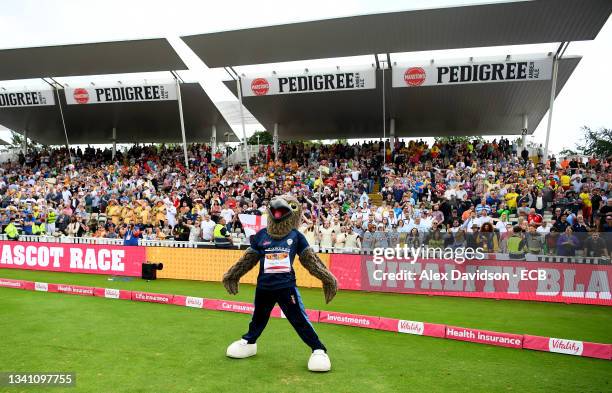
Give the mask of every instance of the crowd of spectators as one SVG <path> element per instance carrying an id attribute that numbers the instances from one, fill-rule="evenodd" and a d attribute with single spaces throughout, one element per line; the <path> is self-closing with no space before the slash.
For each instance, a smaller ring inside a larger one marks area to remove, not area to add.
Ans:
<path id="1" fill-rule="evenodd" d="M 212 241 L 215 224 L 222 217 L 229 232 L 243 233 L 239 214 L 264 215 L 267 202 L 275 195 L 292 192 L 303 204 L 303 232 L 310 243 L 319 247 L 347 250 L 393 247 L 398 244 L 456 247 L 471 246 L 494 252 L 608 256 L 612 223 L 612 159 L 556 160 L 553 156 L 546 165 L 504 138 L 492 141 L 438 142 L 431 145 L 423 141 L 396 141 L 392 149 L 390 143 L 324 144 L 292 143 L 281 144 L 276 158 L 270 146 L 262 146 L 248 173 L 243 166 L 227 165 L 223 156 L 206 145 L 193 144 L 188 148 L 189 168 L 185 168 L 182 148 L 162 145 L 135 145 L 112 158 L 111 150 L 88 147 L 84 149 L 36 149 L 0 166 L 0 201 L 2 230 L 10 239 L 24 234 L 122 239 L 128 244 L 137 244 L 138 240 Z"/>

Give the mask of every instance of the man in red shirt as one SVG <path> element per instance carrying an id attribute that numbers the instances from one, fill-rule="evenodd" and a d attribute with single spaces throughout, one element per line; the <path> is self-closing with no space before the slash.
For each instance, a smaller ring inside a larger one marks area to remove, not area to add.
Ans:
<path id="1" fill-rule="evenodd" d="M 531 208 L 527 218 L 528 218 L 528 223 L 530 224 L 534 224 L 538 226 L 541 225 L 543 217 L 539 214 L 536 213 L 536 209 L 535 208 Z"/>

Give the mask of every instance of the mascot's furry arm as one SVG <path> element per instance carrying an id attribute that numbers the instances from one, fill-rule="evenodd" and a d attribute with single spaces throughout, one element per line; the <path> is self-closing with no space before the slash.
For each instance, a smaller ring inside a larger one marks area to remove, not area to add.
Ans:
<path id="1" fill-rule="evenodd" d="M 223 276 L 223 285 L 230 294 L 234 295 L 238 293 L 239 280 L 243 276 L 258 264 L 260 256 L 255 250 L 249 248 L 245 253 Z"/>
<path id="2" fill-rule="evenodd" d="M 299 255 L 300 262 L 310 274 L 319 279 L 322 283 L 326 303 L 328 303 L 335 297 L 337 290 L 337 280 L 324 264 L 314 251 L 309 247 Z"/>

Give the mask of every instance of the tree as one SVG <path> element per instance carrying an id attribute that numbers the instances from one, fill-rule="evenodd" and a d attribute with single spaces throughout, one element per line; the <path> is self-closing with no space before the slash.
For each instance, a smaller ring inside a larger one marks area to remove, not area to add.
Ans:
<path id="1" fill-rule="evenodd" d="M 597 130 L 594 130 L 587 126 L 583 126 L 581 129 L 584 135 L 584 138 L 582 143 L 577 144 L 577 150 L 582 154 L 590 156 L 591 155 L 604 158 L 612 156 L 612 129 L 606 128 L 601 128 Z"/>
<path id="2" fill-rule="evenodd" d="M 23 136 L 11 130 L 11 146 L 15 148 L 22 148 L 23 146 Z"/>
<path id="3" fill-rule="evenodd" d="M 257 145 L 258 143 L 258 138 L 257 138 L 259 135 L 259 144 L 264 145 L 272 145 L 273 143 L 273 138 L 272 134 L 266 131 L 258 131 L 253 134 L 249 139 L 248 137 L 247 143 L 250 145 Z"/>
<path id="4" fill-rule="evenodd" d="M 434 138 L 435 142 L 446 143 L 466 143 L 471 142 L 475 140 L 480 141 L 484 141 L 484 138 L 481 136 L 447 136 L 443 137 L 438 137 Z"/>
<path id="5" fill-rule="evenodd" d="M 576 156 L 580 154 L 576 151 L 568 148 L 566 148 L 559 152 L 560 157 Z"/>

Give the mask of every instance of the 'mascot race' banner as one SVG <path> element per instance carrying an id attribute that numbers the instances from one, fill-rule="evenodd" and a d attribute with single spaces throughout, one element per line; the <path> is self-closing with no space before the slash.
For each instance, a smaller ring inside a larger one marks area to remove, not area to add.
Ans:
<path id="1" fill-rule="evenodd" d="M 0 241 L 0 268 L 9 268 L 35 270 L 54 271 L 77 273 L 87 273 L 126 276 L 141 276 L 141 264 L 146 261 L 146 247 L 131 247 L 107 245 L 85 245 L 54 243 L 20 242 Z"/>
<path id="2" fill-rule="evenodd" d="M 17 107 L 49 106 L 55 104 L 54 96 L 52 90 L 33 90 L 29 91 L 17 91 L 13 92 L 9 91 L 4 91 L 0 92 L 0 108 Z"/>
<path id="3" fill-rule="evenodd" d="M 106 103 L 129 102 L 156 101 L 177 100 L 177 92 L 175 84 L 160 84 L 156 85 L 148 85 L 126 86 L 121 85 L 108 87 L 103 87 L 93 86 L 78 88 L 65 88 L 66 103 L 70 105 L 79 104 L 91 104 Z"/>
<path id="4" fill-rule="evenodd" d="M 374 89 L 376 86 L 375 73 L 374 67 L 356 71 L 340 71 L 336 70 L 327 72 L 312 72 L 307 74 L 249 78 L 245 78 L 241 79 L 242 94 L 247 97 L 252 96 L 258 96 L 286 94 L 338 91 L 347 90 Z"/>
<path id="5" fill-rule="evenodd" d="M 480 62 L 440 64 L 397 66 L 393 67 L 392 78 L 393 87 L 410 87 L 467 84 L 472 83 L 480 83 L 547 80 L 551 79 L 552 69 L 552 58 L 541 58 L 530 60 L 517 60 L 493 62 Z"/>

